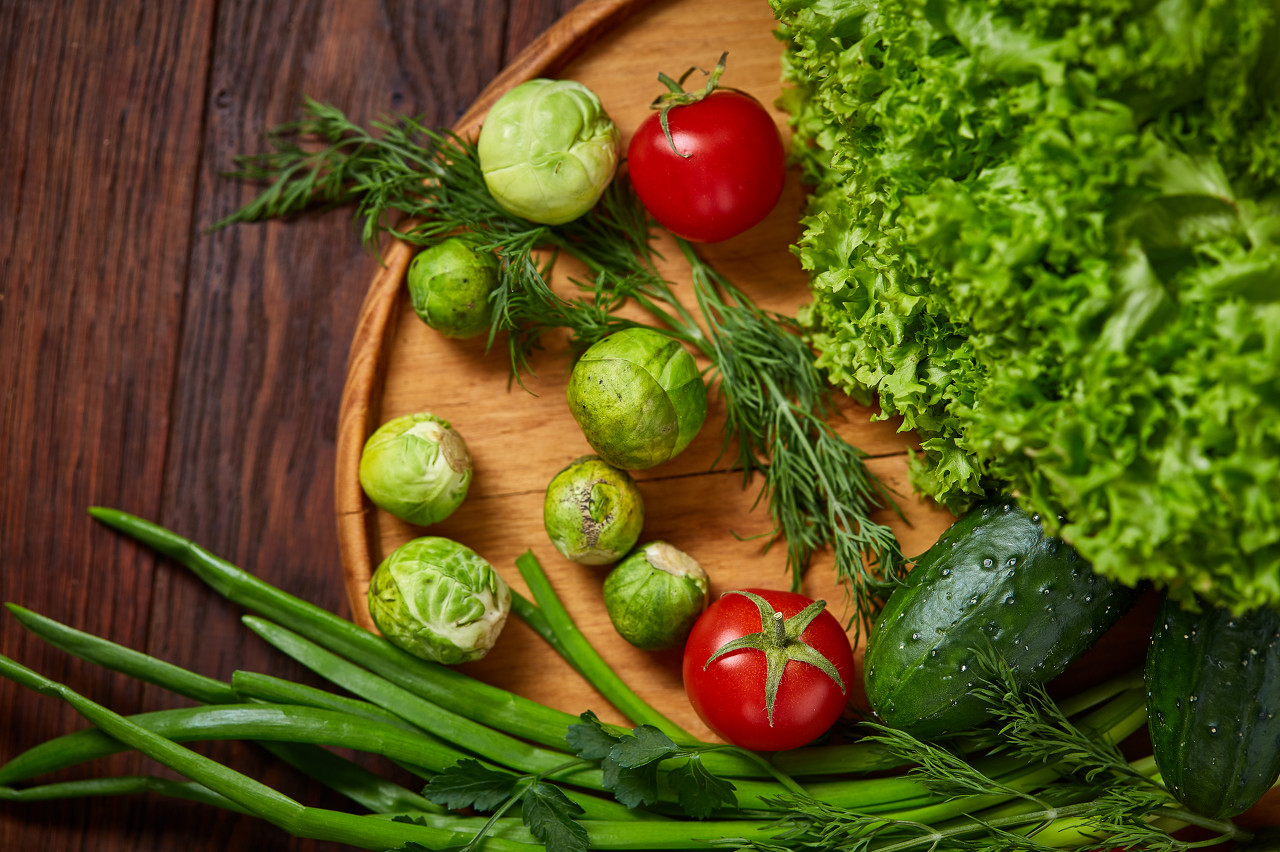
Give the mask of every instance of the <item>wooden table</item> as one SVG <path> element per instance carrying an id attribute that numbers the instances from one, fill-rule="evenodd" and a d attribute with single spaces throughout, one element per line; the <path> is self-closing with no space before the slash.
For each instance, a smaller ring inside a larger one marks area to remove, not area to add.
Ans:
<path id="1" fill-rule="evenodd" d="M 349 611 L 339 572 L 333 501 L 334 435 L 352 331 L 377 261 L 362 249 L 344 214 L 207 234 L 204 229 L 248 200 L 250 189 L 220 176 L 236 153 L 261 150 L 263 129 L 296 117 L 304 94 L 332 102 L 363 123 L 389 110 L 423 114 L 429 126 L 449 126 L 525 45 L 576 4 L 573 0 L 199 1 L 0 0 L 0 464 L 0 597 L 201 672 L 224 674 L 240 667 L 307 679 L 240 626 L 237 610 L 158 558 L 89 521 L 85 507 L 103 503 L 153 518 L 334 612 Z M 132 797 L 0 807 L 0 850 L 312 850 L 337 846 L 296 840 L 257 821 L 175 801 Z M 0 616 L 0 651 L 125 714 L 172 706 L 171 697 L 81 663 L 31 637 L 7 613 Z M 0 758 L 85 724 L 69 707 L 0 681 Z M 215 743 L 207 753 L 306 801 L 338 807 L 336 798 L 253 747 Z M 151 772 L 146 761 L 123 755 L 78 775 Z"/>
<path id="2" fill-rule="evenodd" d="M 285 589 L 344 616 L 351 614 L 340 566 L 334 495 L 336 434 L 350 347 L 367 286 L 379 268 L 342 213 L 208 233 L 208 226 L 245 204 L 254 190 L 222 176 L 236 154 L 263 150 L 263 130 L 296 117 L 304 95 L 333 103 L 362 125 L 391 111 L 422 115 L 426 126 L 452 127 L 487 85 L 551 24 L 576 7 L 576 0 L 357 0 L 177 2 L 58 0 L 0 0 L 0 436 L 0 597 L 90 632 L 216 678 L 240 668 L 320 684 L 240 626 L 239 610 L 180 570 L 89 520 L 86 507 L 105 504 L 155 520 Z M 200 805 L 148 796 L 0 806 L 0 850 L 305 850 L 341 847 L 290 838 L 272 826 Z M 29 635 L 6 613 L 0 613 L 0 652 L 126 715 L 174 706 L 173 696 L 70 658 Z M 85 724 L 69 707 L 0 679 L 0 760 Z M 310 805 L 347 808 L 348 803 L 252 746 L 213 742 L 197 749 Z M 127 754 L 58 775 L 59 779 L 168 772 Z M 949 519 L 936 512 L 916 530 L 926 546 Z"/>

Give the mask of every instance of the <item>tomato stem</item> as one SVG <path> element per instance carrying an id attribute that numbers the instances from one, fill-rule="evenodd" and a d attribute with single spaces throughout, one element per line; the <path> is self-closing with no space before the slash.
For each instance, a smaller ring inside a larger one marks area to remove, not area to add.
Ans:
<path id="1" fill-rule="evenodd" d="M 668 114 L 673 107 L 697 103 L 710 95 L 716 88 L 725 69 L 728 51 L 723 51 L 715 67 L 709 72 L 692 65 L 677 80 L 660 71 L 658 78 L 669 90 L 658 96 L 650 106 L 660 110 L 659 120 L 665 136 L 673 152 L 686 160 L 691 154 L 680 151 L 675 144 L 670 130 Z M 684 87 L 685 82 L 695 70 L 700 70 L 709 79 L 701 91 L 686 91 Z"/>

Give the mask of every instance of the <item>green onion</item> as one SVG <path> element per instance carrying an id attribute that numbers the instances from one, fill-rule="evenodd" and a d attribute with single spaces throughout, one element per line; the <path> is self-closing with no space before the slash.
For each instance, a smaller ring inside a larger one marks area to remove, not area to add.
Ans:
<path id="1" fill-rule="evenodd" d="M 191 672 L 183 668 L 75 629 L 13 603 L 7 603 L 7 608 L 23 626 L 47 642 L 79 658 L 83 659 L 206 704 L 238 703 L 242 698 L 229 684 Z"/>
<path id="2" fill-rule="evenodd" d="M 361 715 L 382 713 L 382 720 L 397 718 L 371 705 L 274 678 L 237 673 L 230 684 L 200 675 L 73 628 L 11 603 L 9 609 L 25 627 L 49 643 L 81 658 L 189 698 L 211 704 L 240 703 L 244 697 L 303 704 L 299 697 L 307 697 L 314 705 Z M 443 812 L 441 807 L 321 747 L 301 743 L 261 742 L 261 746 L 281 760 L 374 812 L 391 812 L 418 809 Z M 204 794 L 226 802 L 198 785 L 162 791 L 153 778 L 138 778 L 132 782 L 138 793 L 147 790 L 189 798 Z M 47 785 L 46 796 L 57 797 L 76 795 L 122 795 L 130 785 L 121 783 L 99 793 L 73 793 L 72 788 Z M 243 685 L 258 685 L 257 695 L 246 695 Z M 38 794 L 8 789 L 11 795 L 33 796 Z M 81 762 L 66 755 L 60 761 Z M 410 768 L 413 773 L 422 774 L 425 770 Z M 267 696 L 266 683 L 274 687 Z"/>
<path id="3" fill-rule="evenodd" d="M 263 619 L 247 616 L 242 620 L 252 630 L 271 645 L 337 685 L 389 711 L 442 741 L 456 744 L 460 749 L 522 772 L 537 773 L 549 771 L 565 762 L 567 754 L 537 747 L 475 722 L 419 697 L 387 680 L 342 659 L 295 633 Z M 586 777 L 595 776 L 594 786 L 599 788 L 598 769 L 585 774 L 575 769 L 561 779 L 591 784 Z"/>
<path id="4" fill-rule="evenodd" d="M 271 823 L 296 836 L 331 840 L 369 849 L 391 849 L 410 841 L 436 848 L 458 844 L 462 839 L 456 833 L 305 806 L 261 783 L 152 732 L 78 694 L 64 685 L 48 679 L 4 656 L 0 656 L 0 674 L 32 690 L 67 702 L 87 720 L 114 738 L 229 800 L 240 808 Z M 485 845 L 489 852 L 520 852 L 522 845 L 492 837 Z"/>
<path id="5" fill-rule="evenodd" d="M 551 633 L 555 637 L 557 650 L 612 704 L 636 725 L 647 724 L 656 727 L 677 742 L 695 742 L 695 738 L 674 722 L 659 712 L 627 686 L 576 628 L 536 557 L 531 551 L 527 551 L 516 559 L 516 565 L 533 595 Z"/>
<path id="6" fill-rule="evenodd" d="M 433 772 L 441 772 L 467 755 L 421 732 L 367 718 L 296 705 L 251 703 L 169 709 L 129 716 L 129 724 L 153 736 L 176 742 L 235 739 L 316 744 L 354 749 L 420 765 Z M 125 750 L 129 744 L 114 736 L 109 730 L 88 728 L 40 744 L 13 758 L 0 769 L 0 784 L 8 784 Z"/>
<path id="7" fill-rule="evenodd" d="M 327 649 L 365 667 L 418 695 L 442 706 L 454 707 L 474 720 L 504 730 L 514 736 L 558 748 L 564 747 L 564 731 L 578 718 L 406 653 L 373 633 L 327 611 L 271 586 L 183 537 L 128 513 L 94 506 L 89 511 L 94 518 L 172 558 L 188 568 L 224 597 L 299 633 L 307 635 Z"/>
<path id="8" fill-rule="evenodd" d="M 152 793 L 194 801 L 246 815 L 255 815 L 252 811 L 193 782 L 168 779 L 152 776 L 119 776 L 52 783 L 20 789 L 0 785 L 0 801 L 23 803 L 74 798 L 132 795 Z"/>

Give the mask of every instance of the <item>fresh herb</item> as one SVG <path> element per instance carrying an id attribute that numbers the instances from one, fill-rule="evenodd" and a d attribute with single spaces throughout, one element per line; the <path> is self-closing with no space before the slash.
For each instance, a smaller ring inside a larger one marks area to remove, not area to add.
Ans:
<path id="1" fill-rule="evenodd" d="M 697 303 L 709 329 L 703 351 L 716 366 L 727 411 L 725 448 L 736 441 L 737 463 L 747 477 L 756 472 L 765 477 L 760 496 L 767 501 L 775 533 L 785 540 L 793 573 L 792 591 L 799 590 L 800 571 L 815 550 L 828 545 L 834 552 L 836 570 L 854 602 L 855 616 L 850 620 L 856 632 L 871 622 L 883 601 L 905 574 L 904 560 L 892 529 L 872 517 L 877 511 L 899 511 L 888 490 L 865 466 L 865 454 L 841 438 L 826 420 L 831 413 L 829 387 L 812 354 L 796 332 L 795 320 L 764 311 L 697 255 L 691 244 L 681 240 L 679 244 L 690 266 Z"/>
<path id="2" fill-rule="evenodd" d="M 826 421 L 832 410 L 830 386 L 791 318 L 763 311 L 700 257 L 690 242 L 676 239 L 693 277 L 697 313 L 681 302 L 672 285 L 658 273 L 651 223 L 623 174 L 614 180 L 591 212 L 565 225 L 549 227 L 512 216 L 493 200 L 486 187 L 474 144 L 455 135 L 433 132 L 407 116 L 375 123 L 376 136 L 352 123 L 335 108 L 308 100 L 305 118 L 270 133 L 274 152 L 237 158 L 236 178 L 268 185 L 257 198 L 216 226 L 293 216 L 307 209 L 352 202 L 366 244 L 373 248 L 388 233 L 415 245 L 432 245 L 459 231 L 468 231 L 483 249 L 495 251 L 502 261 L 489 344 L 506 335 L 514 378 L 529 370 L 529 353 L 550 329 L 569 329 L 571 349 L 580 352 L 608 334 L 638 324 L 615 313 L 628 300 L 643 307 L 653 318 L 652 326 L 689 345 L 710 361 L 728 410 L 724 447 L 735 446 L 744 478 L 763 473 L 760 500 L 767 502 L 773 528 L 764 535 L 785 539 L 792 589 L 799 589 L 801 574 L 815 551 L 830 546 L 852 602 L 851 623 L 859 630 L 868 623 L 904 568 L 898 542 L 876 513 L 898 511 L 891 494 L 864 464 L 864 454 L 844 441 Z M 580 295 L 567 299 L 553 292 L 547 280 L 555 257 L 562 253 L 583 263 L 589 273 Z M 298 139 L 321 139 L 322 148 L 302 147 Z"/>
<path id="3" fill-rule="evenodd" d="M 584 852 L 588 848 L 586 831 L 576 820 L 584 814 L 583 809 L 568 798 L 560 789 L 536 775 L 518 776 L 508 772 L 487 768 L 474 759 L 465 759 L 431 779 L 423 792 L 427 798 L 452 810 L 468 808 L 493 812 L 489 822 L 476 833 L 474 838 L 464 849 L 479 848 L 479 843 L 487 837 L 489 827 L 516 803 L 521 803 L 523 821 L 533 836 L 548 848 L 568 852 Z"/>
<path id="4" fill-rule="evenodd" d="M 631 807 L 653 804 L 659 800 L 658 781 L 658 765 L 665 760 L 675 760 L 678 765 L 667 773 L 667 780 L 685 813 L 696 818 L 708 818 L 717 807 L 734 807 L 737 803 L 734 784 L 709 772 L 701 760 L 701 751 L 715 746 L 681 747 L 654 726 L 640 725 L 629 734 L 615 734 L 606 729 L 590 711 L 581 714 L 581 722 L 568 730 L 567 741 L 581 758 L 601 761 L 607 788 L 614 792 L 619 801 Z"/>

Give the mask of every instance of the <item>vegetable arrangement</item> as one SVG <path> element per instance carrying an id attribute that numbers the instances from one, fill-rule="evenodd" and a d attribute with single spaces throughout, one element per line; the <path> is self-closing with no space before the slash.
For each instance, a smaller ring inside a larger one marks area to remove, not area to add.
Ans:
<path id="1" fill-rule="evenodd" d="M 33 632 L 75 655 L 195 700 L 196 706 L 126 718 L 2 656 L 0 674 L 74 706 L 94 727 L 37 746 L 0 766 L 0 798 L 17 801 L 147 792 L 186 798 L 260 817 L 293 834 L 378 850 L 473 849 L 514 852 L 542 847 L 569 852 L 591 849 L 703 849 L 709 844 L 739 850 L 874 850 L 1095 848 L 1102 842 L 1169 850 L 1189 848 L 1165 831 L 1185 822 L 1243 842 L 1251 835 L 1223 820 L 1204 818 L 1180 806 L 1154 778 L 1151 758 L 1128 761 L 1115 746 L 1143 724 L 1141 679 L 1108 683 L 1057 706 L 1040 690 L 1022 688 L 994 660 L 974 689 L 988 697 L 1000 728 L 976 732 L 954 752 L 878 725 L 859 743 L 813 747 L 768 756 L 731 746 L 694 741 L 631 692 L 583 641 L 530 553 L 516 562 L 535 600 L 513 597 L 513 608 L 636 723 L 630 731 L 602 724 L 590 710 L 575 718 L 406 653 L 385 639 L 282 591 L 155 524 L 115 510 L 95 508 L 93 517 L 182 563 L 218 593 L 256 613 L 243 620 L 258 635 L 353 697 L 243 671 L 224 681 L 181 669 L 11 605 L 8 610 Z M 182 745 L 187 740 L 235 737 L 256 742 L 350 798 L 364 813 L 307 807 Z M 31 778 L 126 748 L 136 749 L 189 779 L 125 777 L 18 786 Z M 325 746 L 382 754 L 425 783 L 420 793 L 377 775 Z M 911 769 L 905 774 L 881 774 L 893 765 Z"/>
<path id="2" fill-rule="evenodd" d="M 726 405 L 724 447 L 748 484 L 756 477 L 772 526 L 765 538 L 784 541 L 794 590 L 814 552 L 829 548 L 848 588 L 856 626 L 868 622 L 903 571 L 903 557 L 892 531 L 873 516 L 879 511 L 897 509 L 885 486 L 867 469 L 862 452 L 839 436 L 827 421 L 833 405 L 833 391 L 791 318 L 764 311 L 701 258 L 689 240 L 675 239 L 691 278 L 692 309 L 678 298 L 672 284 L 658 272 L 650 218 L 635 196 L 628 173 L 620 173 L 604 189 L 598 204 L 577 218 L 553 227 L 511 214 L 488 190 L 477 145 L 467 140 L 430 130 L 408 116 L 375 124 L 376 134 L 354 124 L 335 108 L 308 100 L 305 117 L 271 135 L 274 152 L 237 158 L 239 178 L 268 185 L 258 197 L 217 226 L 291 216 L 307 210 L 352 203 L 366 243 L 373 247 L 385 233 L 426 249 L 462 232 L 500 259 L 499 285 L 493 292 L 489 343 L 506 342 L 515 379 L 528 370 L 528 354 L 551 329 L 567 329 L 572 349 L 579 354 L 612 335 L 642 325 L 618 312 L 625 305 L 637 305 L 653 319 L 640 330 L 660 332 L 711 363 L 705 382 Z M 580 296 L 562 297 L 547 285 L 547 255 L 576 259 L 589 272 Z M 697 396 L 687 396 L 670 407 L 677 424 L 697 416 Z M 299 145 L 298 137 L 327 140 L 319 149 Z M 675 115 L 697 104 L 672 106 Z"/>
<path id="3" fill-rule="evenodd" d="M 97 727 L 38 746 L 0 766 L 0 797 L 17 800 L 154 791 L 257 815 L 292 833 L 374 849 L 630 849 L 847 850 L 1192 848 L 1176 830 L 1195 825 L 1214 839 L 1247 843 L 1253 836 L 1230 821 L 1277 782 L 1280 629 L 1270 608 L 1247 620 L 1209 600 L 1198 618 L 1173 584 L 1145 671 L 1055 702 L 1044 688 L 1135 600 L 1134 583 L 1096 575 L 1069 537 L 1077 522 L 1037 511 L 1049 488 L 971 511 L 907 571 L 894 539 L 869 513 L 892 503 L 853 449 L 830 429 L 827 369 L 839 374 L 844 295 L 825 303 L 820 274 L 811 327 L 824 354 L 816 360 L 795 321 L 763 311 L 701 259 L 691 243 L 739 232 L 772 209 L 775 129 L 752 123 L 764 111 L 750 97 L 718 88 L 724 57 L 702 93 L 689 95 L 672 79 L 645 129 L 654 165 L 615 176 L 616 130 L 595 94 L 569 81 L 531 81 L 497 103 L 476 145 L 403 119 L 374 137 L 318 103 L 294 129 L 329 141 L 319 152 L 277 137 L 276 153 L 242 160 L 242 177 L 269 180 L 269 189 L 232 219 L 243 222 L 351 200 L 371 242 L 387 230 L 424 249 L 408 272 L 414 312 L 444 335 L 505 337 L 517 379 L 541 333 L 567 327 L 578 355 L 566 403 L 599 457 L 578 460 L 550 480 L 543 509 L 548 535 L 562 556 L 612 568 L 602 589 L 618 634 L 641 649 L 683 648 L 683 678 L 692 707 L 724 743 L 698 742 L 620 681 L 572 623 L 531 552 L 516 561 L 533 601 L 513 592 L 489 563 L 461 544 L 429 535 L 412 540 L 379 565 L 368 594 L 379 637 L 276 589 L 168 531 L 117 510 L 93 509 L 93 517 L 181 562 L 223 595 L 255 612 L 244 622 L 261 637 L 355 698 L 241 671 L 216 682 L 9 606 L 28 628 L 78 655 L 200 701 L 200 706 L 127 719 L 1 656 L 0 673 L 71 704 Z M 708 575 L 693 557 L 662 541 L 640 546 L 644 505 L 627 471 L 669 462 L 704 424 L 708 389 L 692 353 L 702 357 L 729 413 L 725 436 L 747 478 L 759 473 L 776 533 L 786 540 L 794 588 L 811 553 L 829 546 L 852 595 L 854 636 L 878 614 L 867 645 L 865 687 L 876 718 L 832 734 L 856 678 L 850 636 L 825 605 L 788 590 L 734 589 L 708 605 Z M 964 5 L 867 4 L 835 11 L 778 1 L 799 69 L 823 50 L 855 50 L 885 87 L 900 38 L 942 27 L 948 34 L 910 61 L 924 68 L 954 60 L 951 49 L 980 52 L 981 88 L 1054 83 L 1058 56 L 1048 48 L 1031 70 L 983 41 L 1017 35 L 998 14 L 974 20 Z M 465 442 L 448 424 L 426 412 L 387 423 L 368 440 L 360 481 L 376 504 L 420 527 L 443 520 L 465 497 L 472 472 Z M 830 119 L 842 75 L 810 71 L 812 87 L 792 94 L 797 126 L 812 132 L 806 165 L 822 182 L 800 256 L 812 265 L 825 239 L 850 250 L 836 294 L 872 267 L 888 279 L 922 272 L 937 240 L 896 244 L 898 265 L 872 266 L 857 240 L 833 230 L 844 171 L 891 163 L 878 140 L 864 165 L 844 161 L 850 128 Z M 636 726 L 606 726 L 588 707 L 574 717 L 486 685 L 445 666 L 487 654 L 512 610 Z M 185 740 L 222 737 L 250 738 L 349 797 L 366 815 L 309 808 L 181 746 Z M 702 211 L 682 225 L 649 193 L 655 182 L 744 181 L 725 170 L 745 164 L 757 182 L 726 211 Z M 126 778 L 17 787 L 48 772 L 127 747 L 151 756 L 190 781 Z M 693 312 L 657 271 L 648 216 L 672 230 L 692 277 Z M 879 179 L 879 224 L 900 240 L 893 218 L 924 220 L 920 198 L 897 172 Z M 545 279 L 557 252 L 582 262 L 592 277 L 577 299 L 554 294 Z M 419 793 L 337 755 L 332 747 L 382 754 L 424 785 Z M 958 489 L 966 500 L 1000 480 L 995 462 Z M 759 143 L 750 161 L 716 134 L 734 128 Z M 938 299 L 975 298 L 950 270 Z M 1150 706 L 1152 755 L 1127 740 L 1143 729 Z M 646 326 L 616 313 L 628 301 L 654 319 Z M 1074 24 L 1047 11 L 1032 25 L 1070 30 Z M 1244 660 L 1236 677 L 1221 674 L 1229 657 Z M 952 382 L 921 359 L 921 375 Z M 930 337 L 893 342 L 907 351 Z M 872 298 L 861 311 L 892 310 Z M 936 455 L 920 471 L 938 475 Z M 1178 643 L 1179 629 L 1203 644 Z M 412 218 L 389 226 L 392 210 Z"/>

